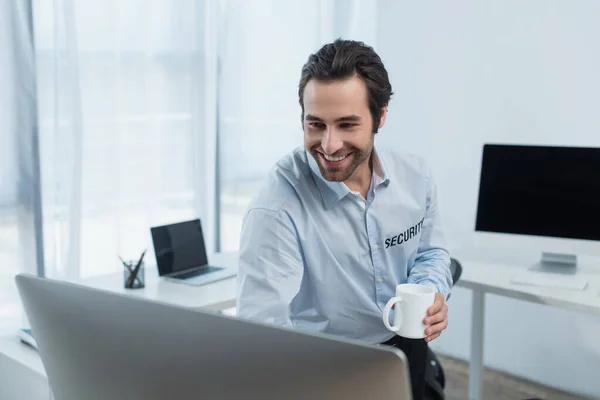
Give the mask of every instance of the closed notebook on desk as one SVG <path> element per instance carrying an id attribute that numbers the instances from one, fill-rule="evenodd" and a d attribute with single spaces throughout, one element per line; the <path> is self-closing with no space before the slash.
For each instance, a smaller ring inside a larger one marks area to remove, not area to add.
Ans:
<path id="1" fill-rule="evenodd" d="M 538 271 L 523 271 L 512 278 L 510 283 L 532 286 L 560 289 L 564 289 L 578 291 L 582 291 L 586 288 L 588 284 L 586 280 L 580 277 L 563 274 L 546 273 Z"/>
<path id="2" fill-rule="evenodd" d="M 26 344 L 36 349 L 37 349 L 37 343 L 33 335 L 33 333 L 31 329 L 27 328 L 23 328 L 19 330 L 19 336 L 21 341 Z"/>

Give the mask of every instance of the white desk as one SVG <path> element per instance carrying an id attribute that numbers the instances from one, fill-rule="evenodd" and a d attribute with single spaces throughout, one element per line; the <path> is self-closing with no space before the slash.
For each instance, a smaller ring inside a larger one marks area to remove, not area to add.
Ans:
<path id="1" fill-rule="evenodd" d="M 145 287 L 141 289 L 124 289 L 123 284 L 123 271 L 73 282 L 90 287 L 113 292 L 195 309 L 206 309 L 214 311 L 224 311 L 229 308 L 235 307 L 236 289 L 236 278 L 234 277 L 200 286 L 193 286 L 160 279 L 155 266 L 147 266 L 145 272 Z M 20 342 L 17 331 L 13 335 L 0 337 L 0 399 L 5 400 L 20 399 L 24 398 L 32 400 L 46 400 L 51 399 L 45 370 L 37 351 Z M 211 256 L 211 264 L 237 269 L 237 253 L 224 253 Z"/>
<path id="2" fill-rule="evenodd" d="M 489 293 L 502 296 L 590 314 L 600 318 L 600 260 L 579 257 L 577 276 L 586 279 L 589 285 L 583 291 L 519 285 L 510 283 L 512 277 L 525 270 L 539 260 L 539 255 L 517 255 L 507 252 L 503 255 L 499 254 L 495 250 L 487 253 L 481 252 L 477 255 L 458 252 L 451 254 L 463 265 L 463 273 L 457 285 L 473 290 L 472 305 L 471 349 L 469 372 L 469 400 L 478 400 L 482 398 L 483 358 L 484 322 L 485 294 Z"/>
<path id="3" fill-rule="evenodd" d="M 49 387 L 46 374 L 40 358 L 37 351 L 21 343 L 16 332 L 15 334 L 9 337 L 0 337 L 0 399 L 5 400 L 11 400 L 15 399 L 46 400 L 51 399 Z"/>
<path id="4" fill-rule="evenodd" d="M 232 277 L 201 286 L 195 286 L 159 278 L 156 266 L 149 266 L 145 267 L 145 287 L 140 289 L 125 289 L 123 285 L 123 271 L 82 280 L 74 281 L 89 287 L 110 291 L 116 293 L 139 297 L 150 300 L 196 309 L 207 309 L 215 311 L 221 311 L 225 309 L 235 307 L 236 291 L 236 278 Z M 230 268 L 237 269 L 238 252 L 221 253 L 211 256 L 211 264 Z"/>

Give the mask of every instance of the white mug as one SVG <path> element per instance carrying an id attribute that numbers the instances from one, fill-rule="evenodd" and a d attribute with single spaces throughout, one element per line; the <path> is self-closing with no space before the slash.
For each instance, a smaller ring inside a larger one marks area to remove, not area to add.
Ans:
<path id="1" fill-rule="evenodd" d="M 427 310 L 434 303 L 436 290 L 430 286 L 418 284 L 401 284 L 396 286 L 396 295 L 388 301 L 383 310 L 383 321 L 387 329 L 402 337 L 413 339 L 420 339 L 426 337 L 424 330 L 428 327 L 422 322 L 427 315 Z M 390 325 L 389 316 L 391 309 L 394 304 L 394 325 Z"/>

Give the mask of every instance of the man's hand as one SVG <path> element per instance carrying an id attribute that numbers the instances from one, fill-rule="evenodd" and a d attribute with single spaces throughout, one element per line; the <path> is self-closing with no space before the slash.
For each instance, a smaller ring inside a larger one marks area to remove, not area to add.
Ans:
<path id="1" fill-rule="evenodd" d="M 426 337 L 425 340 L 429 342 L 439 337 L 442 331 L 447 328 L 448 322 L 447 317 L 448 307 L 445 303 L 444 295 L 436 292 L 434 304 L 428 309 L 428 316 L 424 320 L 424 324 L 429 327 L 425 330 Z"/>

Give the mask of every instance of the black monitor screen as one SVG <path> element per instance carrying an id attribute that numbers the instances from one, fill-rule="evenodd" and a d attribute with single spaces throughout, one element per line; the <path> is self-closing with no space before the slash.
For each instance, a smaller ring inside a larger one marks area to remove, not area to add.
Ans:
<path id="1" fill-rule="evenodd" d="M 489 145 L 484 146 L 483 152 L 476 225 L 476 231 L 482 231 L 577 239 L 600 240 L 600 148 L 503 145 Z"/>
<path id="2" fill-rule="evenodd" d="M 162 226 L 152 227 L 151 232 L 159 273 L 161 276 L 167 274 L 205 265 L 208 263 L 201 225 L 199 219 Z"/>

